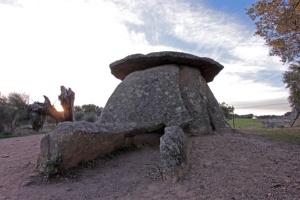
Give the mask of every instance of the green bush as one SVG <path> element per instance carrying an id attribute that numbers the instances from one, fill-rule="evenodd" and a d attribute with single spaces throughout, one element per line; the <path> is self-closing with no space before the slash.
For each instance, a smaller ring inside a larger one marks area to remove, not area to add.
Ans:
<path id="1" fill-rule="evenodd" d="M 96 122 L 98 118 L 97 114 L 93 112 L 86 114 L 84 118 L 84 121 L 89 122 Z"/>
<path id="2" fill-rule="evenodd" d="M 0 93 L 0 131 L 3 132 L 7 131 L 10 132 L 14 132 L 18 126 L 19 127 L 25 121 L 26 121 L 28 117 L 27 112 L 27 105 L 29 100 L 29 96 L 25 94 L 17 93 L 11 93 L 7 96 L 2 96 Z"/>
<path id="3" fill-rule="evenodd" d="M 83 121 L 85 116 L 85 113 L 83 111 L 79 111 L 74 113 L 75 115 L 75 121 Z"/>
<path id="4" fill-rule="evenodd" d="M 57 154 L 59 155 L 54 156 L 49 159 L 44 161 L 42 165 L 42 168 L 44 168 L 44 174 L 46 178 L 50 178 L 54 175 L 60 172 L 61 172 L 60 167 L 63 162 L 63 158 L 62 158 L 61 154 Z"/>

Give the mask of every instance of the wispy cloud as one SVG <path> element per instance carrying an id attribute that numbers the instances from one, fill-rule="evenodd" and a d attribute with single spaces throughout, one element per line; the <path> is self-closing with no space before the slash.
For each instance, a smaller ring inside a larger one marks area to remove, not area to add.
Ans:
<path id="1" fill-rule="evenodd" d="M 1 57 L 0 65 L 5 67 L 5 74 L 10 74 L 23 83 L 13 81 L 8 75 L 0 79 L 0 85 L 11 85 L 0 90 L 5 93 L 13 90 L 31 92 L 33 101 L 45 94 L 56 99 L 60 84 L 70 86 L 77 94 L 76 100 L 77 104 L 92 103 L 103 106 L 110 95 L 119 82 L 110 73 L 108 65 L 112 62 L 133 53 L 145 53 L 168 50 L 183 51 L 200 56 L 212 58 L 224 65 L 225 69 L 220 73 L 210 85 L 215 95 L 219 101 L 236 102 L 273 99 L 288 96 L 280 77 L 286 67 L 280 63 L 278 58 L 268 57 L 268 49 L 261 38 L 253 36 L 253 30 L 249 30 L 246 26 L 229 14 L 206 8 L 201 2 L 177 0 L 146 0 L 142 1 L 130 0 L 53 0 L 49 1 L 27 0 L 0 0 L 0 53 Z M 25 81 L 29 76 L 33 81 Z M 47 75 L 32 76 L 42 73 Z"/>
<path id="2" fill-rule="evenodd" d="M 130 30 L 143 33 L 150 44 L 154 45 L 167 43 L 175 48 L 181 48 L 182 43 L 188 43 L 186 45 L 195 44 L 195 49 L 191 49 L 194 51 L 199 51 L 199 53 L 203 53 L 203 49 L 207 51 L 210 49 L 213 51 L 218 48 L 223 48 L 230 49 L 238 44 L 242 39 L 240 32 L 246 28 L 236 23 L 234 23 L 232 17 L 217 12 L 215 11 L 206 9 L 199 4 L 198 3 L 196 8 L 193 4 L 186 1 L 171 0 L 162 2 L 155 0 L 148 0 L 140 2 L 127 0 L 123 1 L 113 1 L 118 5 L 120 5 L 124 9 L 126 13 L 135 13 L 135 18 L 137 23 L 124 17 L 125 23 Z M 167 40 L 168 36 L 173 37 L 169 39 L 175 39 L 181 42 L 172 44 Z"/>
<path id="3" fill-rule="evenodd" d="M 121 5 L 124 10 L 129 13 L 135 13 L 136 22 L 132 21 L 128 21 L 125 16 L 123 22 L 130 31 L 144 35 L 144 38 L 149 44 L 154 46 L 159 44 L 185 51 L 201 56 L 206 56 L 214 59 L 223 64 L 225 68 L 218 76 L 213 83 L 210 84 L 219 101 L 237 102 L 263 100 L 278 98 L 286 98 L 287 92 L 282 82 L 282 74 L 287 67 L 280 63 L 278 58 L 268 56 L 268 48 L 264 43 L 263 39 L 257 36 L 253 36 L 254 30 L 250 30 L 238 20 L 227 14 L 206 8 L 199 4 L 187 1 L 173 0 L 163 2 L 154 0 L 140 2 L 127 0 L 129 1 L 114 1 L 117 5 Z M 288 105 L 287 99 L 284 106 Z"/>

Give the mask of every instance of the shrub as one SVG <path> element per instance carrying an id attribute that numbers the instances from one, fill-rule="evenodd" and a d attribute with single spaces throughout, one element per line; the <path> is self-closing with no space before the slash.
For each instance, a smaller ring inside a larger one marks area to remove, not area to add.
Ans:
<path id="1" fill-rule="evenodd" d="M 50 178 L 54 175 L 60 172 L 60 167 L 63 162 L 63 158 L 62 158 L 61 154 L 57 154 L 59 155 L 54 156 L 49 159 L 44 161 L 42 165 L 42 168 L 44 168 L 44 174 L 46 178 Z"/>
<path id="2" fill-rule="evenodd" d="M 29 96 L 25 94 L 17 93 L 10 93 L 7 97 L 5 96 L 0 96 L 0 127 L 1 131 L 7 131 L 14 132 L 17 127 L 18 127 L 28 118 L 27 113 L 27 107 Z"/>
<path id="3" fill-rule="evenodd" d="M 98 117 L 96 113 L 92 112 L 87 114 L 86 114 L 84 118 L 84 121 L 89 122 L 96 122 Z"/>
<path id="4" fill-rule="evenodd" d="M 79 111 L 74 113 L 75 117 L 74 115 L 75 118 L 75 121 L 83 121 L 85 116 L 85 113 L 83 111 Z"/>

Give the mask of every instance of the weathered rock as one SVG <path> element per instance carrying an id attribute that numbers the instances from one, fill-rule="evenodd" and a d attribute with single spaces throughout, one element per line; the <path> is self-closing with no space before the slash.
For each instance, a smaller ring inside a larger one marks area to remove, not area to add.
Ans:
<path id="1" fill-rule="evenodd" d="M 105 156 L 105 155 L 123 147 L 124 139 L 124 133 L 117 133 L 109 127 L 105 127 L 95 123 L 79 122 L 62 122 L 53 131 L 45 135 L 42 140 L 40 146 L 41 152 L 38 161 L 38 167 L 40 171 L 51 175 L 52 174 L 58 171 L 67 169 L 78 166 L 80 163 L 90 161 L 97 158 Z"/>
<path id="2" fill-rule="evenodd" d="M 165 180 L 170 180 L 175 182 L 181 179 L 185 174 L 188 167 L 188 139 L 186 135 L 181 128 L 177 126 L 171 127 L 165 127 L 165 133 L 160 139 L 160 147 L 161 167 L 162 175 Z"/>
<path id="3" fill-rule="evenodd" d="M 207 82 L 211 82 L 214 78 L 223 68 L 223 66 L 217 62 L 209 58 L 202 57 L 180 52 L 164 51 L 162 52 L 156 52 L 145 55 L 141 54 L 134 54 L 126 57 L 120 60 L 114 62 L 110 64 L 111 72 L 116 78 L 123 80 L 128 75 L 135 71 L 142 70 L 158 66 L 169 64 L 173 64 L 185 66 L 194 67 L 200 70 L 202 75 Z"/>
<path id="4" fill-rule="evenodd" d="M 192 119 L 186 109 L 180 94 L 179 83 L 179 68 L 175 65 L 166 65 L 134 72 L 127 76 L 118 86 L 108 101 L 99 119 L 99 123 L 116 127 L 120 127 L 120 132 L 128 131 L 128 129 L 135 128 L 135 131 L 131 133 L 131 135 L 144 132 L 148 132 L 160 129 L 166 126 L 183 126 L 188 124 Z"/>
<path id="5" fill-rule="evenodd" d="M 210 133 L 213 131 L 213 127 L 211 125 L 209 113 L 208 108 L 208 100 L 207 96 L 205 92 L 208 86 L 205 81 L 202 77 L 200 71 L 194 68 L 188 67 L 180 67 L 180 87 L 181 95 L 183 99 L 185 106 L 189 113 L 193 118 L 193 119 L 186 130 L 186 132 L 194 135 L 201 134 Z"/>
<path id="6" fill-rule="evenodd" d="M 231 129 L 224 116 L 213 94 L 206 83 L 213 80 L 223 66 L 209 58 L 202 58 L 188 54 L 176 52 L 159 52 L 146 55 L 136 54 L 110 64 L 112 74 L 123 80 L 118 86 L 109 99 L 97 123 L 76 122 L 59 124 L 55 130 L 45 136 L 41 142 L 41 152 L 38 164 L 40 171 L 50 174 L 60 170 L 68 169 L 76 166 L 83 162 L 89 161 L 121 148 L 127 145 L 132 145 L 134 136 L 139 133 L 159 132 L 165 127 L 165 134 L 161 137 L 160 144 L 163 172 L 165 179 L 170 179 L 174 181 L 182 177 L 187 167 L 187 136 L 183 130 L 190 135 L 198 135 Z"/>
<path id="7" fill-rule="evenodd" d="M 130 128 L 135 130 L 125 136 L 133 136 L 138 133 L 149 132 L 168 126 L 178 126 L 183 127 L 186 132 L 192 135 L 201 135 L 211 133 L 215 131 L 219 131 L 231 129 L 220 108 L 218 103 L 201 74 L 200 70 L 191 67 L 175 65 L 163 65 L 131 73 L 118 86 L 108 101 L 101 115 L 98 123 L 113 126 L 121 132 L 128 131 Z M 133 139 L 127 139 L 128 143 L 132 145 Z"/>
<path id="8" fill-rule="evenodd" d="M 221 109 L 220 108 L 218 101 L 216 99 L 207 84 L 205 84 L 204 79 L 201 77 L 200 77 L 202 80 L 204 87 L 203 86 L 203 91 L 206 95 L 207 99 L 207 109 L 209 114 L 210 122 L 212 127 L 215 132 L 228 132 L 232 131 L 232 129 L 230 125 L 228 123 Z"/>
<path id="9" fill-rule="evenodd" d="M 276 122 L 262 120 L 261 122 L 262 122 L 264 128 L 284 128 L 284 125 Z"/>
<path id="10" fill-rule="evenodd" d="M 218 103 L 210 89 L 207 83 L 202 76 L 200 71 L 198 69 L 184 66 L 180 68 L 180 85 L 181 95 L 187 109 L 189 113 L 193 118 L 193 119 L 185 131 L 193 135 L 200 135 L 208 133 L 212 133 L 214 131 L 227 131 L 231 129 L 231 128 L 224 116 L 223 112 L 220 108 Z"/>

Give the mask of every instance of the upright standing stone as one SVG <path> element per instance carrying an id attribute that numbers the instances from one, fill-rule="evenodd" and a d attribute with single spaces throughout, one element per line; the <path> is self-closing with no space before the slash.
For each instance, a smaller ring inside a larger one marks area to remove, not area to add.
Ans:
<path id="1" fill-rule="evenodd" d="M 195 135 L 202 134 L 210 133 L 213 131 L 213 127 L 210 124 L 210 120 L 208 108 L 208 100 L 207 96 L 205 92 L 205 88 L 208 87 L 206 81 L 202 79 L 201 73 L 198 69 L 185 66 L 180 68 L 180 85 L 181 95 L 183 99 L 186 108 L 193 119 L 189 125 L 186 130 L 187 133 Z"/>
<path id="2" fill-rule="evenodd" d="M 188 158 L 187 153 L 188 150 L 187 145 L 188 139 L 186 135 L 180 127 L 176 126 L 171 126 L 173 127 L 166 127 L 165 129 L 165 133 L 160 139 L 160 147 L 161 165 L 162 175 L 165 180 L 172 180 L 170 181 L 175 182 L 177 181 L 183 177 L 188 167 Z"/>

